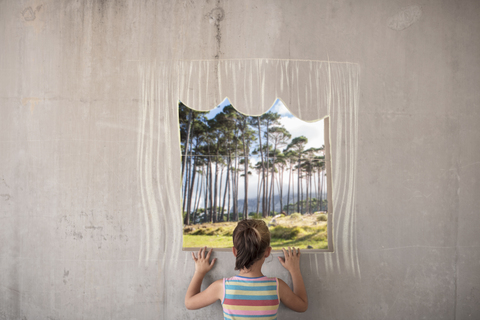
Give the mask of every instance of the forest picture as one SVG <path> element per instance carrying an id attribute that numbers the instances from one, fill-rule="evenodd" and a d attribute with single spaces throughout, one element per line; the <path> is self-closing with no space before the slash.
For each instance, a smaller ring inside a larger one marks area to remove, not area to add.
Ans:
<path id="1" fill-rule="evenodd" d="M 260 116 L 249 116 L 238 112 L 226 99 L 218 107 L 208 112 L 196 111 L 179 102 L 179 122 L 181 153 L 182 201 L 184 247 L 231 247 L 233 229 L 236 221 L 243 219 L 263 219 L 269 224 L 272 246 L 275 250 L 288 245 L 302 248 L 327 249 L 327 183 L 323 120 L 305 122 L 292 115 L 279 99 L 268 111 Z"/>

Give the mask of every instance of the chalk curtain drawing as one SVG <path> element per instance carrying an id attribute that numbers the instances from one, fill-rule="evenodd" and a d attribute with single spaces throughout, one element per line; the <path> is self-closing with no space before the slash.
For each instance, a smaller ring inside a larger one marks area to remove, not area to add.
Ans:
<path id="1" fill-rule="evenodd" d="M 241 59 L 237 60 L 214 60 L 160 61 L 139 64 L 140 91 L 138 117 L 137 164 L 141 202 L 141 209 L 139 213 L 141 240 L 142 245 L 139 251 L 139 263 L 159 260 L 160 268 L 166 271 L 175 269 L 182 249 L 181 186 L 179 155 L 178 117 L 178 100 L 201 111 L 207 111 L 214 108 L 226 97 L 241 112 L 251 115 L 259 115 L 267 111 L 277 98 L 281 99 L 293 114 L 303 120 L 308 121 L 330 116 L 331 133 L 330 137 L 332 158 L 333 238 L 335 253 L 323 253 L 326 270 L 349 273 L 360 277 L 360 270 L 356 247 L 356 227 L 355 190 L 358 136 L 359 80 L 360 67 L 356 63 L 305 60 L 256 59 Z"/>

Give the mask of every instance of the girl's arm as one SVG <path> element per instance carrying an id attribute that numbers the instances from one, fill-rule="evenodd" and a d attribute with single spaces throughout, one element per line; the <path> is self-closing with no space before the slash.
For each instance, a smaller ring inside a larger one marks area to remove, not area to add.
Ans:
<path id="1" fill-rule="evenodd" d="M 200 249 L 198 253 L 198 259 L 192 251 L 192 257 L 195 262 L 195 272 L 187 291 L 185 298 L 185 306 L 190 310 L 198 309 L 209 305 L 213 303 L 217 300 L 223 298 L 223 280 L 218 280 L 211 284 L 207 289 L 200 293 L 202 281 L 204 277 L 212 268 L 216 260 L 216 258 L 209 262 L 209 261 L 213 248 L 206 255 L 206 247 Z"/>
<path id="2" fill-rule="evenodd" d="M 305 312 L 308 307 L 308 300 L 306 291 L 299 265 L 300 257 L 300 252 L 299 248 L 297 253 L 294 247 L 291 251 L 289 246 L 289 250 L 283 249 L 285 257 L 284 259 L 280 257 L 279 258 L 280 263 L 290 272 L 292 278 L 294 291 L 293 292 L 283 280 L 279 279 L 279 290 L 280 300 L 289 308 L 298 312 Z"/>

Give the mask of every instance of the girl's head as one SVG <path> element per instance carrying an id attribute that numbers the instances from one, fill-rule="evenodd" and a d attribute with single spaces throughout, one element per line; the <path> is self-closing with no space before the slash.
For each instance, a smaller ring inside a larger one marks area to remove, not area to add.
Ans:
<path id="1" fill-rule="evenodd" d="M 255 220 L 244 220 L 239 222 L 233 232 L 233 242 L 236 253 L 236 257 L 235 270 L 248 269 L 257 261 L 264 257 L 266 251 L 270 246 L 270 233 L 267 226 L 263 220 Z"/>

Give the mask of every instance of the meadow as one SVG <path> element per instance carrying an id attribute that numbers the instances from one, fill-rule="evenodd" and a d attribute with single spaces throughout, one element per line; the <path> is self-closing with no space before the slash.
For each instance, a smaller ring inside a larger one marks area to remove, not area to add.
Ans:
<path id="1" fill-rule="evenodd" d="M 327 232 L 327 215 L 323 213 L 317 212 L 318 213 L 301 215 L 300 213 L 294 213 L 289 216 L 279 216 L 275 217 L 261 218 L 268 224 L 271 235 L 271 245 L 274 250 L 278 250 L 286 246 L 297 247 L 303 249 L 328 249 Z M 220 222 L 218 223 L 209 223 L 185 226 L 183 232 L 183 244 L 184 248 L 198 247 L 229 248 L 233 247 L 232 237 L 236 222 Z"/>

